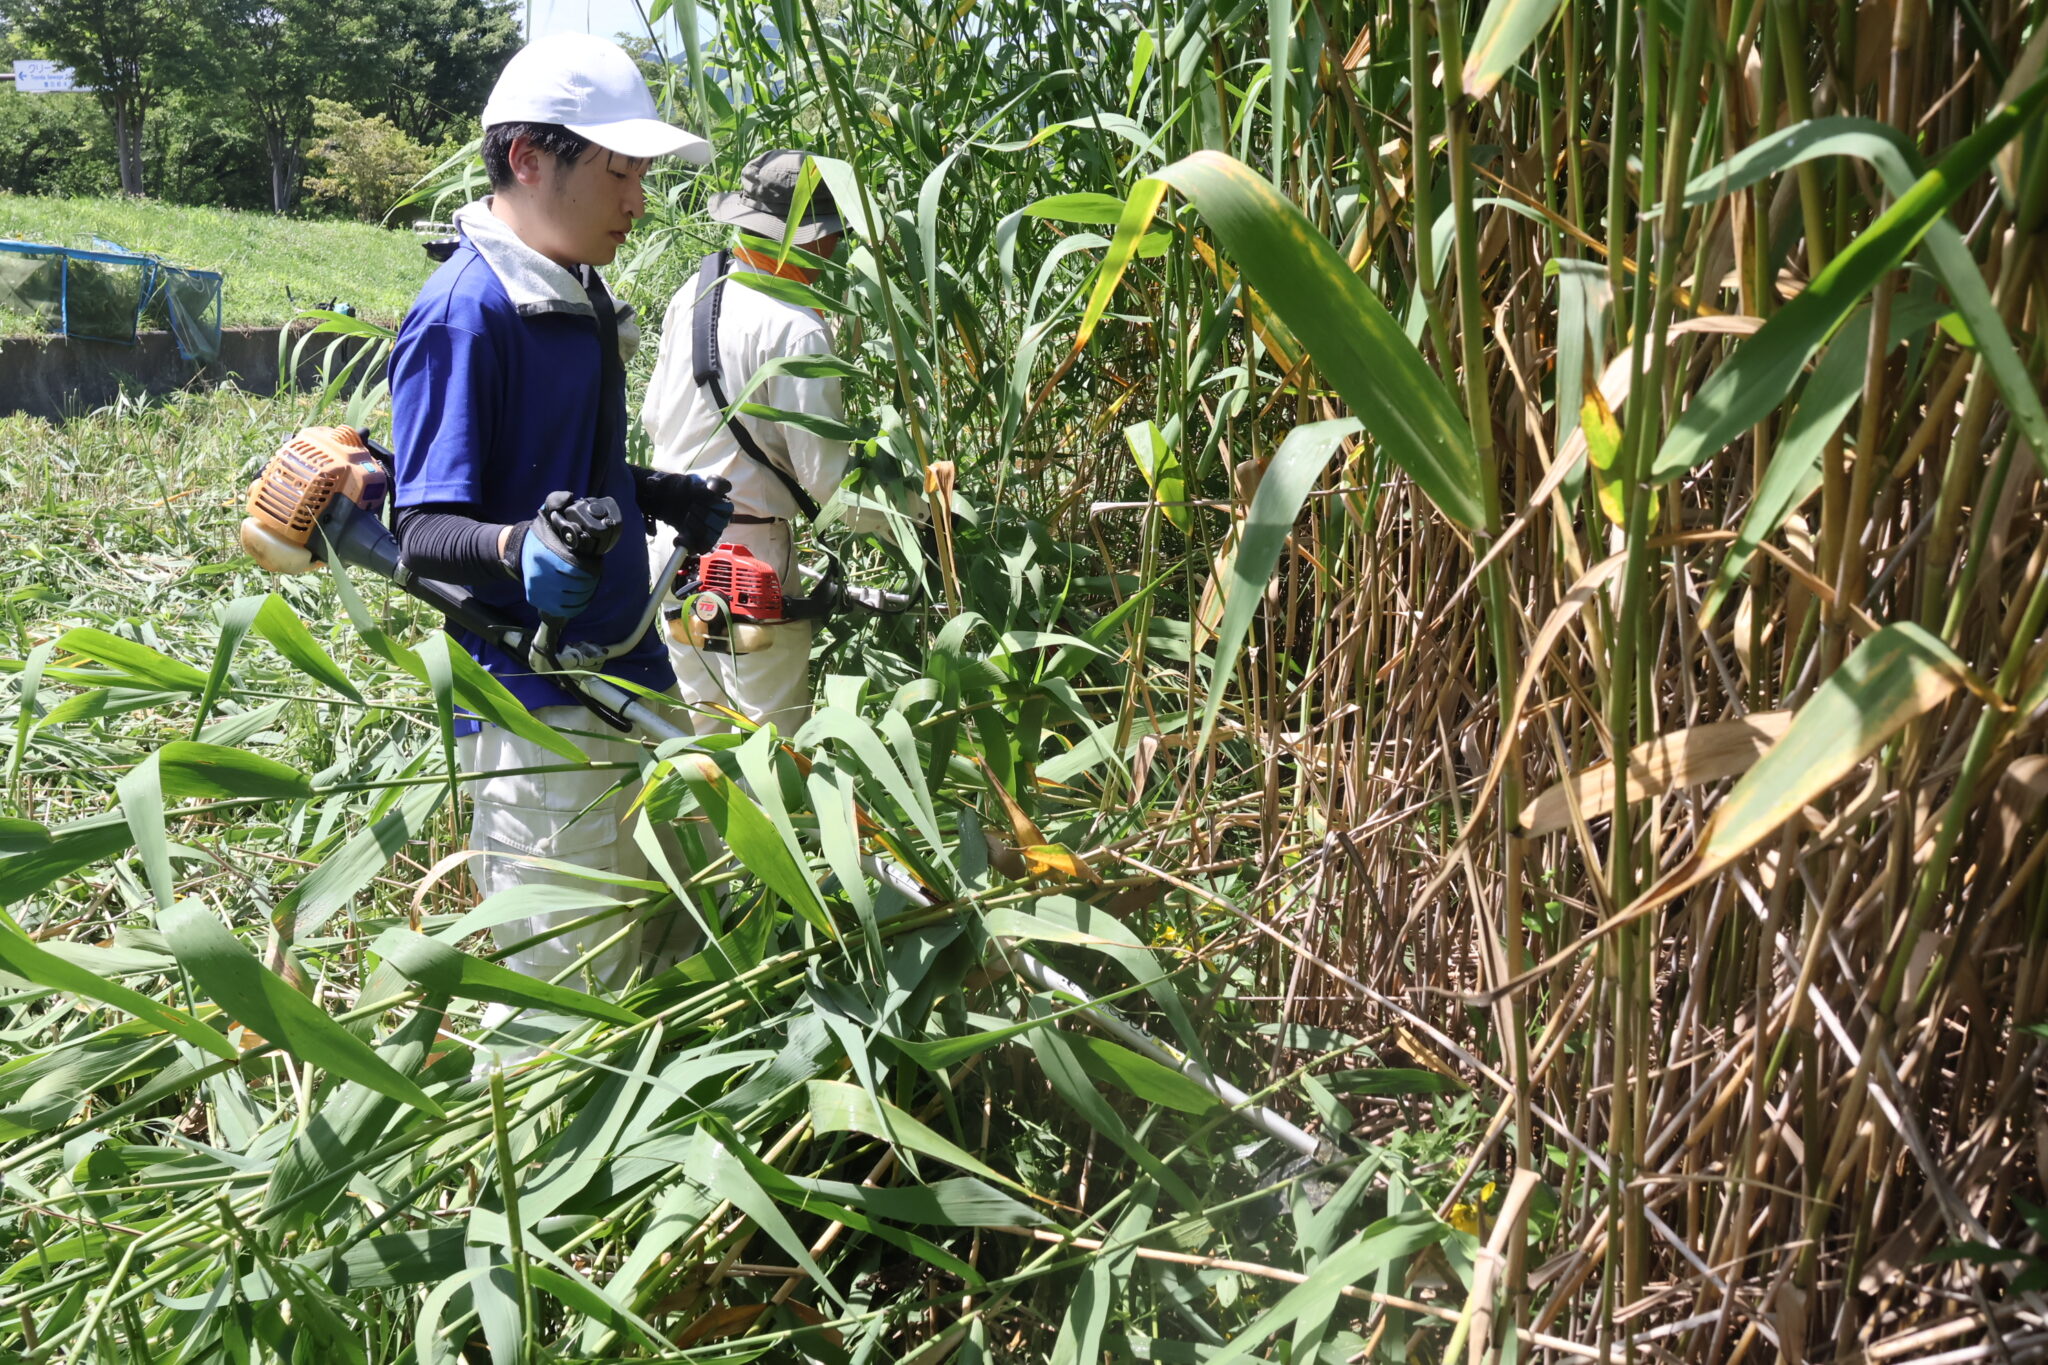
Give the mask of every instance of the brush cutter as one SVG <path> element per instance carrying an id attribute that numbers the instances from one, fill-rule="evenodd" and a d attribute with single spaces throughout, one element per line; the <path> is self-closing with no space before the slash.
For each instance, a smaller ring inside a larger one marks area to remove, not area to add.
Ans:
<path id="1" fill-rule="evenodd" d="M 630 649 L 651 625 L 660 605 L 655 595 L 625 640 L 608 648 L 591 642 L 557 643 L 563 622 L 549 618 L 531 630 L 478 600 L 467 588 L 420 577 L 402 562 L 397 542 L 382 520 L 390 486 L 390 452 L 349 427 L 304 428 L 283 444 L 250 488 L 239 541 L 259 566 L 273 573 L 304 574 L 325 566 L 314 549 L 347 565 L 373 572 L 436 609 L 455 624 L 485 638 L 537 672 L 594 670 Z M 583 559 L 602 554 L 618 537 L 621 516 L 613 499 L 570 500 L 558 494 L 541 510 L 557 540 Z M 621 732 L 637 729 L 663 740 L 686 733 L 640 699 L 602 678 L 577 674 L 558 679 L 592 712 Z M 678 542 L 664 576 L 675 573 L 686 554 Z"/>
<path id="2" fill-rule="evenodd" d="M 678 642 L 715 653 L 743 654 L 766 648 L 771 642 L 770 629 L 783 623 L 816 620 L 853 608 L 884 616 L 906 613 L 918 600 L 915 588 L 897 591 L 846 583 L 839 557 L 828 554 L 823 570 L 801 569 L 812 589 L 802 596 L 788 594 L 776 570 L 743 545 L 722 542 L 713 551 L 685 561 L 675 575 L 672 594 L 676 602 L 664 609 L 670 636 Z"/>
<path id="3" fill-rule="evenodd" d="M 391 453 L 352 428 L 302 429 L 282 446 L 250 488 L 240 542 L 259 566 L 273 573 L 302 574 L 325 566 L 315 553 L 376 573 L 536 670 L 551 673 L 592 712 L 620 730 L 636 730 L 657 742 L 692 737 L 666 716 L 614 684 L 588 673 L 631 648 L 651 626 L 665 594 L 657 588 L 628 638 L 609 648 L 582 641 L 556 647 L 561 622 L 545 620 L 532 632 L 479 601 L 465 588 L 418 577 L 403 564 L 396 541 L 381 519 L 389 493 Z M 741 631 L 791 619 L 790 610 L 820 614 L 848 605 L 886 612 L 905 611 L 912 605 L 911 594 L 849 588 L 839 579 L 836 558 L 806 598 L 784 597 L 776 576 L 741 547 L 723 544 L 691 566 L 679 538 L 656 584 L 675 583 L 701 599 L 716 597 L 708 625 L 725 618 L 726 630 L 706 633 L 741 645 Z M 1311 1135 L 1091 997 L 1082 987 L 1007 940 L 996 945 L 1003 964 L 1035 987 L 1081 1006 L 1085 1016 L 1131 1049 L 1186 1076 L 1257 1127 L 1317 1165 L 1341 1158 L 1335 1143 Z M 572 500 L 556 494 L 541 511 L 558 537 L 580 555 L 601 555 L 619 536 L 619 511 L 611 499 Z M 921 906 L 935 905 L 937 897 L 901 867 L 866 854 L 862 868 Z"/>

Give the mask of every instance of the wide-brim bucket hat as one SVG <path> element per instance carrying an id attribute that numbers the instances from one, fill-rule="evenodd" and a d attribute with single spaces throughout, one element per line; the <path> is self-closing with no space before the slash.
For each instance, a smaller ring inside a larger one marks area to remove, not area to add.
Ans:
<path id="1" fill-rule="evenodd" d="M 708 204 L 709 216 L 718 221 L 728 223 L 760 236 L 780 240 L 786 228 L 803 166 L 809 154 L 796 149 L 776 149 L 755 157 L 742 168 L 740 189 L 713 195 Z M 792 240 L 795 245 L 810 245 L 822 237 L 843 232 L 845 225 L 830 190 L 821 183 L 814 188 Z"/>

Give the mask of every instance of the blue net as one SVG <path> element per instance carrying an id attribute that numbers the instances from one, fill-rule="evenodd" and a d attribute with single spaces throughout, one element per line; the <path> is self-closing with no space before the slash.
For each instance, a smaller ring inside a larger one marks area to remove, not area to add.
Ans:
<path id="1" fill-rule="evenodd" d="M 92 250 L 0 239 L 0 309 L 40 317 L 46 329 L 58 335 L 132 345 L 140 328 L 149 325 L 170 329 L 184 358 L 211 364 L 220 352 L 222 275 L 177 266 L 96 238 Z"/>

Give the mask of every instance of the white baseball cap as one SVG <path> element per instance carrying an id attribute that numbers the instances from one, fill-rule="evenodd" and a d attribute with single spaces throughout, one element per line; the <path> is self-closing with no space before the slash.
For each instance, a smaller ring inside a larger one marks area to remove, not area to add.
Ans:
<path id="1" fill-rule="evenodd" d="M 660 120 L 652 96 L 635 61 L 616 43 L 590 35 L 564 32 L 531 41 L 510 59 L 497 81 L 481 116 L 483 128 L 506 123 L 558 124 L 610 151 L 633 158 L 650 158 L 674 154 L 699 165 L 712 159 L 708 141 Z"/>

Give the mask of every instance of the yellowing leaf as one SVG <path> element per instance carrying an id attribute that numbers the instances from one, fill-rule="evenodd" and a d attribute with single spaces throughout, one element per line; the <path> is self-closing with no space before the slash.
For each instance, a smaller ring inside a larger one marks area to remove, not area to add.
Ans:
<path id="1" fill-rule="evenodd" d="M 1285 373 L 1292 374 L 1305 360 L 1305 348 L 1285 322 L 1270 307 L 1259 293 L 1247 286 L 1243 291 L 1240 309 L 1270 353 L 1276 365 Z M 1199 258 L 1215 272 L 1222 286 L 1227 289 L 1237 281 L 1237 273 L 1218 258 L 1214 249 L 1204 238 L 1191 238 L 1191 244 Z"/>
<path id="2" fill-rule="evenodd" d="M 1880 747 L 1908 723 L 1945 702 L 1956 689 L 1970 681 L 1965 665 L 1942 641 L 1915 623 L 1898 623 L 1884 628 L 1853 651 L 1798 712 L 1784 735 L 1731 792 L 1710 821 L 1692 858 L 1669 879 L 1686 886 L 1698 883 L 1771 834 Z"/>
<path id="3" fill-rule="evenodd" d="M 1586 434 L 1588 457 L 1594 467 L 1604 471 L 1612 470 L 1619 453 L 1622 434 L 1614 413 L 1603 394 L 1597 387 L 1587 390 L 1581 413 L 1581 427 Z"/>
<path id="4" fill-rule="evenodd" d="M 1601 923 L 1592 933 L 1517 979 L 1538 977 L 1573 959 L 1589 941 L 1645 915 L 1704 882 L 1804 812 L 1808 806 L 1910 723 L 1944 703 L 1959 686 L 1981 694 L 1984 686 L 1940 639 L 1915 623 L 1886 626 L 1857 647 L 1796 714 L 1786 732 L 1735 786 L 1704 828 L 1691 854 L 1627 907 Z"/>
<path id="5" fill-rule="evenodd" d="M 1181 465 L 1177 455 L 1155 422 L 1148 420 L 1125 427 L 1124 435 L 1138 468 L 1160 509 L 1172 525 L 1185 534 L 1190 530 L 1191 514 Z"/>
<path id="6" fill-rule="evenodd" d="M 1228 565 L 1220 558 L 1211 558 L 1212 572 L 1204 581 L 1190 625 L 1193 650 L 1200 653 L 1214 638 L 1223 620 L 1223 581 L 1228 572 Z"/>
<path id="7" fill-rule="evenodd" d="M 1039 844 L 1025 847 L 1020 850 L 1028 871 L 1033 875 L 1054 874 L 1069 880 L 1082 880 L 1099 884 L 1100 878 L 1085 860 L 1062 846 L 1054 844 Z"/>
<path id="8" fill-rule="evenodd" d="M 1581 429 L 1585 435 L 1587 453 L 1599 506 L 1604 515 L 1615 525 L 1624 525 L 1626 517 L 1626 485 L 1612 475 L 1620 455 L 1622 431 L 1609 403 L 1598 387 L 1588 389 L 1581 413 Z M 1653 520 L 1658 515 L 1659 496 L 1652 490 L 1646 515 Z"/>
<path id="9" fill-rule="evenodd" d="M 1003 785 L 985 758 L 977 756 L 976 761 L 986 776 L 991 790 L 995 793 L 1003 806 L 1011 827 L 1013 841 L 1020 846 L 1044 845 L 1047 837 Z"/>

